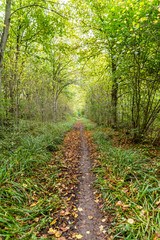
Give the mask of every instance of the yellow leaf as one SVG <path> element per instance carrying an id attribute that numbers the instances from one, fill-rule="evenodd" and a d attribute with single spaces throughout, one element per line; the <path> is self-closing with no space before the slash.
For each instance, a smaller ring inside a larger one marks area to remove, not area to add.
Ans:
<path id="1" fill-rule="evenodd" d="M 60 231 L 56 231 L 55 233 L 55 237 L 58 238 L 60 238 L 62 234 L 62 232 Z"/>
<path id="2" fill-rule="evenodd" d="M 108 240 L 112 240 L 114 237 L 111 235 L 108 239 Z"/>
<path id="3" fill-rule="evenodd" d="M 91 219 L 89 220 L 93 219 L 93 216 L 88 216 L 88 219 Z"/>
<path id="4" fill-rule="evenodd" d="M 143 209 L 143 207 L 141 206 L 137 205 L 135 206 L 139 209 Z"/>
<path id="5" fill-rule="evenodd" d="M 55 230 L 51 228 L 49 228 L 48 234 L 50 235 L 54 235 L 56 230 Z"/>
<path id="6" fill-rule="evenodd" d="M 4 24 L 1 25 L 4 27 L 6 27 L 6 25 Z"/>
<path id="7" fill-rule="evenodd" d="M 54 225 L 55 224 L 57 220 L 56 219 L 54 220 L 50 223 L 50 225 Z"/>
<path id="8" fill-rule="evenodd" d="M 36 206 L 35 205 L 39 202 L 35 202 L 31 204 L 30 207 Z"/>
<path id="9" fill-rule="evenodd" d="M 73 212 L 74 213 L 72 213 L 75 218 L 79 217 L 78 216 L 78 214 L 77 214 Z"/>
<path id="10" fill-rule="evenodd" d="M 78 239 L 81 239 L 83 236 L 81 234 L 77 234 L 75 237 Z"/>

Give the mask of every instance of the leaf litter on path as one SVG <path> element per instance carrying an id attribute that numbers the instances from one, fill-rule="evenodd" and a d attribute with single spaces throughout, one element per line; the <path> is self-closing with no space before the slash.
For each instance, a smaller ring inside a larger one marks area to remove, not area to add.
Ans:
<path id="1" fill-rule="evenodd" d="M 107 222 L 103 221 L 104 217 L 101 211 L 99 206 L 100 202 L 99 196 L 96 196 L 97 192 L 92 186 L 95 180 L 91 170 L 92 170 L 92 165 L 90 157 L 89 149 L 93 143 L 91 143 L 91 137 L 90 133 L 84 130 L 84 127 L 79 121 L 68 134 L 67 132 L 64 142 L 64 148 L 62 152 L 59 152 L 59 157 L 57 154 L 57 158 L 61 158 L 62 162 L 61 170 L 59 174 L 59 179 L 56 180 L 59 182 L 59 191 L 60 191 L 63 204 L 61 207 L 60 211 L 53 215 L 53 219 L 50 224 L 50 225 L 46 231 L 45 235 L 48 234 L 48 237 L 53 235 L 56 239 L 65 240 L 73 239 L 96 240 L 103 240 L 107 239 L 107 235 L 106 231 L 102 231 L 105 229 Z M 94 152 L 94 158 L 96 155 Z"/>

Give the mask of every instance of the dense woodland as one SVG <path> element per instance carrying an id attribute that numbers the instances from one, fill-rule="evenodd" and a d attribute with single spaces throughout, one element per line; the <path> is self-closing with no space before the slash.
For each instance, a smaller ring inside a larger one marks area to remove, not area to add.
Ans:
<path id="1" fill-rule="evenodd" d="M 76 94 L 69 86 L 76 85 L 83 89 L 83 98 L 86 103 L 80 111 L 95 122 L 116 128 L 125 128 L 130 131 L 136 141 L 142 139 L 147 133 L 157 138 L 159 133 L 160 95 L 159 97 L 160 79 L 159 71 L 160 67 L 159 41 L 160 37 L 159 24 L 160 8 L 158 0 L 142 1 L 80 1 L 22 1 L 2 1 L 1 6 L 1 43 L 0 47 L 1 75 L 1 124 L 6 124 L 12 120 L 16 124 L 22 119 L 49 121 L 55 121 L 65 118 L 66 113 L 72 114 L 72 103 Z"/>
<path id="2" fill-rule="evenodd" d="M 110 226 L 105 231 L 109 234 L 107 239 L 150 240 L 160 240 L 160 156 L 160 44 L 160 4 L 159 0 L 31 0 L 0 0 L 0 166 L 0 240 L 17 239 L 31 240 L 40 239 L 81 239 L 82 236 L 70 233 L 71 238 L 66 238 L 67 231 L 74 228 L 71 221 L 75 222 L 78 215 L 75 203 L 71 198 L 72 191 L 77 183 L 76 176 L 77 166 L 73 160 L 79 157 L 80 141 L 78 128 L 73 128 L 74 136 L 70 133 L 70 139 L 64 140 L 67 132 L 71 130 L 79 117 L 88 130 L 85 135 L 93 152 L 93 171 L 96 177 L 95 185 L 96 189 L 96 200 L 103 212 Z M 68 158 L 64 158 L 63 140 L 68 147 Z"/>

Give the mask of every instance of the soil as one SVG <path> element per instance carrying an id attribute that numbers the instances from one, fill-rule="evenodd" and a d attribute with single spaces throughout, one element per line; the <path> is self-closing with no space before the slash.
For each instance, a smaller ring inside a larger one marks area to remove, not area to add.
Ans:
<path id="1" fill-rule="evenodd" d="M 105 226 L 102 221 L 103 221 L 103 215 L 99 208 L 98 204 L 95 201 L 94 190 L 92 186 L 95 180 L 92 171 L 91 173 L 92 166 L 90 158 L 90 155 L 85 137 L 84 130 L 84 126 L 80 124 L 79 126 L 80 128 L 81 148 L 81 152 L 80 167 L 81 176 L 79 179 L 79 185 L 78 202 L 78 206 L 79 214 L 78 221 L 76 227 L 79 234 L 82 235 L 84 240 L 101 240 L 105 239 L 106 231 L 104 230 Z"/>

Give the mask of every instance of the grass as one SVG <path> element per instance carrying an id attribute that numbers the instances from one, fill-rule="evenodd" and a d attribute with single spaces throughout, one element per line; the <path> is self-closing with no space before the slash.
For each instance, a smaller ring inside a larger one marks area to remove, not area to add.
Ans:
<path id="1" fill-rule="evenodd" d="M 89 124 L 87 128 L 94 130 L 93 138 L 101 154 L 97 161 L 97 164 L 93 170 L 96 173 L 97 179 L 95 184 L 104 200 L 103 210 L 107 214 L 114 215 L 109 232 L 112 239 L 123 239 L 132 240 L 136 239 L 145 240 L 151 240 L 160 239 L 160 176 L 159 172 L 160 164 L 160 160 L 158 157 L 153 159 L 149 158 L 148 154 L 135 150 L 130 149 L 126 150 L 121 148 L 114 147 L 109 140 L 113 132 L 112 130 L 94 126 Z M 86 125 L 89 122 L 85 121 Z"/>
<path id="2" fill-rule="evenodd" d="M 55 124 L 29 123 L 31 122 L 21 122 L 20 126 L 17 130 L 15 127 L 1 130 L 0 143 L 0 162 L 1 166 L 0 173 L 0 235 L 1 239 L 39 239 L 36 234 L 43 230 L 53 218 L 54 213 L 61 206 L 62 200 L 60 197 L 59 188 L 59 174 L 61 171 L 61 158 L 53 158 L 53 153 L 47 150 L 48 145 L 54 146 L 54 149 L 58 149 L 58 147 L 63 141 L 66 132 L 72 128 L 74 120 Z"/>

